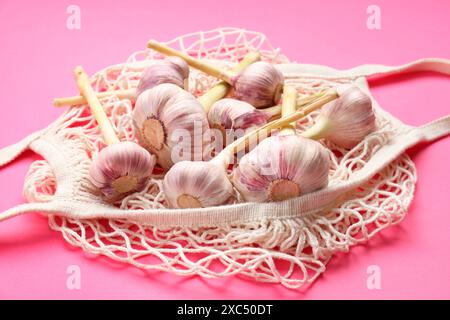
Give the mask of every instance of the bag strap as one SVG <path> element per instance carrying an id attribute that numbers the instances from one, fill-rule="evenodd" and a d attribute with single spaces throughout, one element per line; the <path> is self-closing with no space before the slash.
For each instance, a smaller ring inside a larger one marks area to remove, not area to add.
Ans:
<path id="1" fill-rule="evenodd" d="M 46 202 L 44 203 L 26 203 L 18 205 L 0 213 L 0 222 L 23 214 L 34 212 L 48 212 L 46 213 L 53 211 L 52 202 Z"/>
<path id="2" fill-rule="evenodd" d="M 345 72 L 346 76 L 353 77 L 369 77 L 379 75 L 386 75 L 402 73 L 407 72 L 428 71 L 435 72 L 447 75 L 450 75 L 450 60 L 446 59 L 438 58 L 422 58 L 403 65 L 397 66 L 390 66 L 374 64 L 369 64 L 363 65 L 350 69 Z"/>
<path id="3" fill-rule="evenodd" d="M 431 142 L 446 136 L 450 134 L 450 115 L 448 115 L 433 121 L 429 123 L 417 128 L 423 135 L 424 137 L 424 141 Z"/>
<path id="4" fill-rule="evenodd" d="M 30 144 L 37 139 L 42 135 L 44 130 L 34 132 L 34 133 L 26 137 L 17 143 L 6 147 L 0 150 L 0 168 L 8 164 L 13 161 L 29 148 Z"/>

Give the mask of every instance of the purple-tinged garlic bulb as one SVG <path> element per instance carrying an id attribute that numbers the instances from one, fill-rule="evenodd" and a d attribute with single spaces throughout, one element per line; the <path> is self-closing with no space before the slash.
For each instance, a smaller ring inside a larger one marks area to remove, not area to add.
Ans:
<path id="1" fill-rule="evenodd" d="M 258 110 L 248 103 L 243 101 L 229 98 L 225 98 L 220 100 L 213 104 L 208 112 L 208 120 L 211 127 L 219 129 L 223 132 L 231 129 L 236 130 L 241 129 L 245 131 L 249 129 L 253 129 L 266 123 L 270 117 L 270 115 L 262 110 Z"/>
<path id="2" fill-rule="evenodd" d="M 269 107 L 276 104 L 281 96 L 284 79 L 283 74 L 271 64 L 267 62 L 257 62 L 251 65 L 241 72 L 238 73 L 222 69 L 212 64 L 202 60 L 194 58 L 180 51 L 176 50 L 151 39 L 148 43 L 149 48 L 170 56 L 176 56 L 185 60 L 190 66 L 222 80 L 233 86 L 235 90 L 235 98 L 248 102 L 257 108 Z"/>
<path id="3" fill-rule="evenodd" d="M 138 96 L 144 91 L 152 88 L 160 84 L 169 83 L 176 85 L 181 88 L 188 90 L 189 66 L 184 60 L 178 57 L 169 57 L 165 60 L 158 61 L 145 69 L 136 89 L 136 96 Z"/>
<path id="4" fill-rule="evenodd" d="M 370 97 L 358 88 L 354 87 L 346 87 L 341 93 L 339 98 L 329 103 L 323 107 L 319 116 L 315 124 L 310 128 L 301 134 L 303 136 L 312 139 L 319 139 L 324 138 L 343 148 L 351 149 L 360 142 L 370 133 L 376 129 L 375 118 Z"/>
<path id="5" fill-rule="evenodd" d="M 169 168 L 176 162 L 183 160 L 202 160 L 204 154 L 210 151 L 209 146 L 210 142 L 206 136 L 209 128 L 206 115 L 203 108 L 193 95 L 173 84 L 161 84 L 153 88 L 146 90 L 138 97 L 133 114 L 133 118 L 141 144 L 147 149 L 157 156 L 157 163 L 165 169 Z"/>
<path id="6" fill-rule="evenodd" d="M 328 184 L 329 158 L 325 148 L 318 142 L 297 136 L 293 127 L 288 123 L 283 128 L 278 135 L 264 140 L 254 149 L 242 158 L 238 166 L 233 173 L 233 184 L 246 201 L 257 202 L 280 201 L 295 197 L 323 188 Z M 293 87 L 285 86 L 283 96 L 282 113 L 283 117 L 289 116 L 295 113 L 296 107 L 297 91 Z"/>
<path id="7" fill-rule="evenodd" d="M 325 149 L 320 143 L 294 135 L 280 135 L 266 138 L 254 149 L 242 158 L 232 177 L 233 184 L 247 202 L 259 202 L 280 201 L 295 197 L 323 188 L 328 185 L 329 157 Z"/>
<path id="8" fill-rule="evenodd" d="M 146 150 L 133 142 L 120 142 L 108 146 L 104 148 L 94 157 L 92 165 L 90 169 L 90 180 L 107 198 L 113 198 L 121 194 L 127 194 L 134 191 L 142 189 L 151 175 L 156 161 L 154 156 Z"/>
<path id="9" fill-rule="evenodd" d="M 107 198 L 114 199 L 121 195 L 130 193 L 139 190 L 144 186 L 146 181 L 152 173 L 155 163 L 155 157 L 142 147 L 133 142 L 120 142 L 104 110 L 91 86 L 87 75 L 80 65 L 74 71 L 76 82 L 81 94 L 86 99 L 103 135 L 104 139 L 108 146 L 101 150 L 94 158 L 90 171 L 90 177 L 93 184 L 98 187 Z"/>
<path id="10" fill-rule="evenodd" d="M 284 80 L 283 74 L 271 64 L 267 62 L 260 61 L 253 64 L 248 67 L 241 73 L 234 78 L 234 96 L 235 98 L 249 103 L 256 108 L 263 108 L 272 106 L 278 103 L 281 97 Z"/>
<path id="11" fill-rule="evenodd" d="M 169 203 L 175 208 L 196 208 L 207 207 L 225 204 L 233 198 L 233 188 L 226 174 L 224 167 L 214 161 L 205 162 L 195 161 L 183 161 L 175 164 L 164 177 L 163 186 L 163 190 Z"/>

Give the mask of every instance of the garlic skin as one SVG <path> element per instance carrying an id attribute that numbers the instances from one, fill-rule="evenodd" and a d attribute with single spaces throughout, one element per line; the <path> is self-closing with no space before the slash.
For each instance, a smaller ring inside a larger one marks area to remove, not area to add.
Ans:
<path id="1" fill-rule="evenodd" d="M 235 77 L 234 82 L 234 98 L 247 102 L 254 106 L 256 108 L 263 108 L 275 105 L 281 97 L 284 78 L 283 74 L 271 64 L 267 62 L 260 61 L 250 65 L 240 74 Z"/>
<path id="2" fill-rule="evenodd" d="M 299 196 L 326 187 L 328 183 L 328 175 L 330 163 L 329 157 L 324 147 L 318 142 L 295 135 L 278 135 L 263 140 L 258 146 L 243 157 L 233 173 L 232 180 L 233 184 L 246 201 L 257 202 L 279 201 Z"/>
<path id="3" fill-rule="evenodd" d="M 352 148 L 364 139 L 367 135 L 375 130 L 376 126 L 376 120 L 370 97 L 357 87 L 351 86 L 344 89 L 339 98 L 331 102 L 324 106 L 314 126 L 302 133 L 302 136 L 313 139 L 317 139 L 324 138 L 332 142 L 338 146 L 348 149 Z"/>
<path id="4" fill-rule="evenodd" d="M 140 143 L 157 157 L 157 163 L 165 169 L 169 169 L 174 163 L 183 160 L 202 160 L 204 154 L 210 152 L 210 142 L 205 133 L 209 132 L 209 127 L 206 115 L 203 108 L 193 95 L 177 86 L 173 84 L 165 83 L 145 91 L 138 97 L 132 116 Z M 175 147 L 184 151 L 182 156 L 175 153 Z M 175 141 L 180 134 L 183 134 L 183 141 Z"/>
<path id="5" fill-rule="evenodd" d="M 197 208 L 215 206 L 224 204 L 233 198 L 233 187 L 226 174 L 224 168 L 214 161 L 205 162 L 195 161 L 182 161 L 175 164 L 166 174 L 163 181 L 163 190 L 170 205 L 174 208 Z"/>
<path id="6" fill-rule="evenodd" d="M 142 188 L 152 173 L 156 160 L 155 156 L 151 155 L 148 151 L 133 142 L 120 142 L 108 146 L 102 149 L 98 154 L 94 156 L 93 162 L 90 169 L 90 180 L 108 199 L 116 196 L 133 192 Z"/>
<path id="7" fill-rule="evenodd" d="M 144 71 L 136 89 L 136 95 L 139 96 L 143 92 L 148 89 L 150 89 L 160 84 L 166 83 L 170 83 L 187 90 L 187 84 L 189 76 L 189 67 L 187 63 L 182 59 L 178 57 L 169 57 L 164 60 L 158 61 L 153 64 L 146 69 Z"/>
<path id="8" fill-rule="evenodd" d="M 208 113 L 208 120 L 211 127 L 215 128 L 219 128 L 223 130 L 229 130 L 231 129 L 236 130 L 241 129 L 245 131 L 251 130 L 264 124 L 269 120 L 269 116 L 265 113 L 254 108 L 253 106 L 246 102 L 230 98 L 226 98 L 218 101 L 212 105 Z"/>

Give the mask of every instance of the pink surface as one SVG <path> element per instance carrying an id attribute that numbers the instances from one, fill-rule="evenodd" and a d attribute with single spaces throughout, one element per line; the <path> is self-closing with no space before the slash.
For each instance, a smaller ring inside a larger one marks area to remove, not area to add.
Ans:
<path id="1" fill-rule="evenodd" d="M 423 57 L 450 57 L 450 46 L 448 41 L 450 1 L 297 1 L 239 1 L 240 8 L 230 2 L 222 5 L 209 1 L 115 1 L 0 1 L 0 33 L 1 107 L 0 146 L 8 145 L 53 121 L 63 111 L 51 107 L 51 97 L 76 93 L 70 70 L 80 63 L 91 73 L 103 67 L 123 61 L 132 52 L 142 48 L 150 37 L 167 40 L 184 33 L 224 26 L 234 26 L 264 32 L 291 60 L 347 68 L 366 63 L 401 64 Z M 382 233 L 366 245 L 355 247 L 349 253 L 337 256 L 329 263 L 327 271 L 308 290 L 294 291 L 275 285 L 264 285 L 236 278 L 205 280 L 197 277 L 181 278 L 165 273 L 145 273 L 134 268 L 116 264 L 103 257 L 96 258 L 66 244 L 61 235 L 48 229 L 46 219 L 35 213 L 0 223 L 0 298 L 71 298 L 232 299 L 373 298 L 450 298 L 450 171 L 447 166 L 450 153 L 450 139 L 446 138 L 426 147 L 415 148 L 408 151 L 417 165 L 419 180 L 414 201 L 404 222 Z M 435 74 L 423 73 L 412 76 L 392 77 L 371 82 L 373 94 L 384 108 L 407 123 L 417 125 L 449 113 L 450 96 L 449 79 Z M 23 179 L 29 165 L 37 156 L 27 153 L 12 165 L 0 170 L 0 211 L 23 202 L 21 194 Z M 366 26 L 366 9 L 371 3 L 381 7 L 381 30 L 369 30 Z M 81 7 L 81 30 L 66 29 L 66 9 L 71 3 Z M 68 290 L 66 269 L 71 265 L 78 265 L 81 271 L 81 290 Z M 367 267 L 378 265 L 381 272 L 381 290 L 369 290 L 366 285 Z"/>

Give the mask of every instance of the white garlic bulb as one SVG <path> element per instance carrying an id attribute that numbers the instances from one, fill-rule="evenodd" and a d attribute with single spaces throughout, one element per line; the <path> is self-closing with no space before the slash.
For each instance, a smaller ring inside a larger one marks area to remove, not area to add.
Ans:
<path id="1" fill-rule="evenodd" d="M 144 91 L 137 100 L 133 114 L 133 118 L 141 144 L 157 156 L 157 163 L 167 170 L 173 163 L 185 160 L 202 160 L 205 153 L 210 152 L 210 142 L 205 134 L 209 129 L 205 111 L 198 101 L 189 93 L 175 85 L 171 84 L 162 84 L 150 89 Z"/>
<path id="2" fill-rule="evenodd" d="M 204 162 L 196 161 L 183 161 L 175 164 L 164 177 L 163 185 L 163 189 L 167 199 L 173 208 L 194 208 L 207 207 L 221 205 L 229 201 L 233 198 L 233 189 L 224 169 L 215 161 Z"/>
<path id="3" fill-rule="evenodd" d="M 219 129 L 223 131 L 232 129 L 235 130 L 241 129 L 245 131 L 250 129 L 251 130 L 266 123 L 270 117 L 268 113 L 256 109 L 248 103 L 238 100 L 229 98 L 225 98 L 218 101 L 212 105 L 208 113 L 208 120 L 211 127 Z"/>
<path id="4" fill-rule="evenodd" d="M 354 87 L 346 87 L 341 93 L 339 98 L 327 104 L 323 107 L 319 116 L 314 126 L 305 131 L 302 136 L 313 139 L 317 139 L 324 138 L 332 142 L 341 147 L 349 149 L 353 147 L 361 141 L 370 133 L 375 130 L 375 115 L 372 107 L 372 103 L 370 97 L 358 88 Z"/>
<path id="5" fill-rule="evenodd" d="M 273 136 L 264 140 L 254 149 L 242 158 L 238 166 L 234 171 L 232 180 L 235 187 L 247 201 L 258 202 L 279 201 L 291 198 L 323 188 L 328 184 L 329 158 L 323 146 L 314 141 L 297 136 L 294 128 L 288 123 L 277 136 Z M 295 113 L 297 93 L 296 88 L 285 86 L 283 95 L 282 116 L 289 116 Z"/>
<path id="6" fill-rule="evenodd" d="M 271 64 L 267 62 L 261 61 L 253 64 L 248 67 L 241 73 L 234 78 L 234 96 L 235 98 L 249 103 L 256 108 L 263 108 L 272 106 L 278 103 L 281 97 L 284 80 L 283 74 Z"/>
<path id="7" fill-rule="evenodd" d="M 90 170 L 90 181 L 108 198 L 113 198 L 123 194 L 127 194 L 143 188 L 151 175 L 155 164 L 155 156 L 151 155 L 149 152 L 133 142 L 119 142 L 108 146 L 102 149 L 94 158 Z"/>
<path id="8" fill-rule="evenodd" d="M 232 177 L 233 184 L 246 201 L 257 202 L 279 201 L 302 195 L 325 187 L 328 183 L 329 157 L 324 147 L 315 141 L 294 135 L 280 135 L 265 139 L 254 149 L 242 158 Z"/>
<path id="9" fill-rule="evenodd" d="M 189 66 L 184 60 L 178 57 L 168 57 L 167 59 L 158 61 L 147 68 L 144 71 L 136 89 L 136 96 L 138 96 L 144 91 L 152 88 L 160 84 L 169 83 L 176 85 L 181 88 L 188 90 Z"/>

